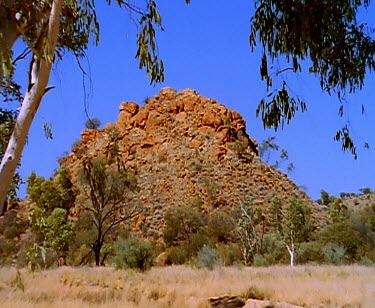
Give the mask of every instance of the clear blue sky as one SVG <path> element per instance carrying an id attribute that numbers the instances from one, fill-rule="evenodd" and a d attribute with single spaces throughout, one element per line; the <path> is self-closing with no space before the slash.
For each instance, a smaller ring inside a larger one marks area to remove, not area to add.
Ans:
<path id="1" fill-rule="evenodd" d="M 165 31 L 158 34 L 158 48 L 166 68 L 164 84 L 150 86 L 144 71 L 139 71 L 137 62 L 134 58 L 136 50 L 136 28 L 126 12 L 98 2 L 98 12 L 101 23 L 101 39 L 99 47 L 92 46 L 83 62 L 86 69 L 90 68 L 91 81 L 86 78 L 89 116 L 100 118 L 103 124 L 116 121 L 119 106 L 122 101 L 134 101 L 142 104 L 145 97 L 157 94 L 162 87 L 170 86 L 178 90 L 193 88 L 202 95 L 213 98 L 230 108 L 239 111 L 246 120 L 248 134 L 259 141 L 271 135 L 276 135 L 278 143 L 289 152 L 290 159 L 296 167 L 290 176 L 297 184 L 305 186 L 309 195 L 314 199 L 318 198 L 321 188 L 337 196 L 341 191 L 357 193 L 359 188 L 366 187 L 374 188 L 375 168 L 375 107 L 373 103 L 375 92 L 373 74 L 367 78 L 365 87 L 362 91 L 348 97 L 350 112 L 343 120 L 337 116 L 338 101 L 320 90 L 318 79 L 308 74 L 287 77 L 294 90 L 308 102 L 308 113 L 297 115 L 292 124 L 277 133 L 264 130 L 260 119 L 255 117 L 256 106 L 265 93 L 265 85 L 261 82 L 259 72 L 259 50 L 252 53 L 248 43 L 250 20 L 254 10 L 254 1 L 194 0 L 187 6 L 183 0 L 168 1 L 160 0 L 158 4 L 163 20 Z M 48 93 L 43 101 L 32 127 L 22 161 L 21 174 L 25 180 L 33 169 L 39 175 L 50 177 L 58 166 L 57 158 L 70 150 L 74 141 L 79 139 L 86 120 L 84 105 L 83 78 L 73 56 L 69 55 L 55 66 L 50 83 L 57 88 Z M 358 161 L 354 160 L 350 154 L 342 152 L 339 144 L 333 141 L 334 134 L 349 119 L 355 137 L 358 142 Z M 45 140 L 42 122 L 52 123 L 54 140 Z M 366 104 L 366 115 L 361 115 L 360 103 Z M 371 148 L 366 150 L 361 147 L 366 140 Z M 20 65 L 19 70 L 28 68 L 26 63 Z"/>

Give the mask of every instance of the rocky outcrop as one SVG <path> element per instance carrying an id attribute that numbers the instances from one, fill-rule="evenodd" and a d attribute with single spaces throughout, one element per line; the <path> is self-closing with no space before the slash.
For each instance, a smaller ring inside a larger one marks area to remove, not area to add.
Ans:
<path id="1" fill-rule="evenodd" d="M 84 157 L 93 157 L 103 155 L 110 160 L 115 154 L 120 156 L 128 170 L 136 175 L 140 189 L 139 199 L 145 207 L 145 212 L 133 225 L 137 228 L 144 228 L 149 236 L 160 233 L 165 211 L 168 207 L 199 204 L 208 211 L 219 208 L 236 206 L 240 200 L 250 196 L 257 205 L 267 206 L 272 196 L 278 196 L 283 199 L 296 196 L 311 202 L 307 196 L 283 173 L 268 166 L 258 157 L 257 142 L 247 134 L 245 121 L 238 112 L 227 108 L 214 100 L 200 95 L 193 90 L 189 89 L 178 92 L 171 88 L 163 88 L 159 94 L 149 99 L 143 107 L 133 102 L 121 102 L 117 123 L 109 124 L 102 130 L 86 130 L 81 133 L 82 139 L 70 155 L 60 160 L 61 164 L 72 169 L 74 174 L 79 168 Z"/>

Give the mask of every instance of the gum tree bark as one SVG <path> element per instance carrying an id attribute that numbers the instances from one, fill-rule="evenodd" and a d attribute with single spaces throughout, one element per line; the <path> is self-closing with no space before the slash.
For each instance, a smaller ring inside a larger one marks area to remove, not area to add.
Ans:
<path id="1" fill-rule="evenodd" d="M 0 214 L 3 210 L 3 206 L 6 198 L 8 188 L 11 182 L 22 153 L 31 124 L 42 100 L 46 87 L 48 83 L 58 38 L 60 22 L 60 16 L 62 8 L 63 0 L 53 0 L 52 2 L 48 24 L 47 23 L 46 40 L 45 45 L 39 50 L 34 51 L 33 57 L 31 61 L 29 76 L 30 83 L 17 118 L 15 127 L 2 160 L 0 167 Z"/>

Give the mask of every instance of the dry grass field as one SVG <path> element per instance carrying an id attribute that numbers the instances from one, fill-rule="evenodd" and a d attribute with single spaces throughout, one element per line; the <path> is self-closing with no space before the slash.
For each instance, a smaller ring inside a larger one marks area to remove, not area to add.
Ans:
<path id="1" fill-rule="evenodd" d="M 272 303 L 281 302 L 307 307 L 375 307 L 375 267 L 349 266 L 334 267 L 328 266 L 306 266 L 293 268 L 285 267 L 255 268 L 219 267 L 212 271 L 204 269 L 194 269 L 184 266 L 175 266 L 163 268 L 154 268 L 145 273 L 141 273 L 129 270 L 116 270 L 112 268 L 73 268 L 65 267 L 57 269 L 32 273 L 25 269 L 18 271 L 13 268 L 0 268 L 0 289 L 1 307 L 73 307 L 196 307 L 208 307 L 207 298 L 227 294 L 268 300 Z"/>

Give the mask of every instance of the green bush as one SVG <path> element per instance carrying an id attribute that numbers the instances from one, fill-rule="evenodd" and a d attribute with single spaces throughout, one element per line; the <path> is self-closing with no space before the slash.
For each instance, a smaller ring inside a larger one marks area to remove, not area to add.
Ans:
<path id="1" fill-rule="evenodd" d="M 153 264 L 153 251 L 151 243 L 143 239 L 135 237 L 132 237 L 125 240 L 118 240 L 115 244 L 115 250 L 116 254 L 114 260 L 115 264 L 117 268 L 127 268 L 138 269 L 144 271 L 150 268 Z"/>
<path id="2" fill-rule="evenodd" d="M 234 213 L 229 213 L 222 211 L 218 211 L 213 213 L 209 216 L 208 225 L 208 233 L 211 239 L 217 242 L 224 243 L 228 243 L 234 237 L 233 232 L 235 229 L 235 222 Z"/>
<path id="3" fill-rule="evenodd" d="M 218 251 L 219 258 L 224 266 L 230 266 L 236 264 L 241 264 L 243 261 L 243 255 L 240 248 L 238 244 L 234 243 L 230 243 L 228 244 L 222 244 L 217 247 L 217 253 Z"/>
<path id="4" fill-rule="evenodd" d="M 374 266 L 375 264 L 372 260 L 367 257 L 363 257 L 360 261 L 359 264 L 365 266 Z"/>
<path id="5" fill-rule="evenodd" d="M 319 242 L 308 242 L 306 243 L 301 243 L 297 251 L 297 253 L 296 260 L 298 264 L 315 263 L 323 263 L 325 258 L 323 253 L 322 246 Z"/>
<path id="6" fill-rule="evenodd" d="M 367 187 L 363 188 L 362 188 L 358 190 L 362 192 L 362 194 L 368 194 L 372 193 L 372 190 L 370 188 Z"/>
<path id="7" fill-rule="evenodd" d="M 283 241 L 279 240 L 275 234 L 265 234 L 263 238 L 262 250 L 262 254 L 261 254 L 271 265 L 274 264 L 285 264 L 289 263 L 289 254 L 286 247 L 285 243 Z"/>
<path id="8" fill-rule="evenodd" d="M 193 208 L 189 207 L 181 207 L 173 209 L 167 211 L 164 218 L 165 222 L 165 226 L 163 234 L 164 241 L 167 246 L 172 246 L 178 244 L 183 241 L 191 243 L 191 237 L 197 233 L 201 233 L 206 225 L 206 218 L 204 214 Z"/>
<path id="9" fill-rule="evenodd" d="M 268 253 L 266 254 L 260 255 L 262 254 L 256 254 L 254 257 L 253 264 L 251 264 L 255 267 L 266 267 L 271 266 L 276 263 L 274 258 L 275 257 Z"/>
<path id="10" fill-rule="evenodd" d="M 364 244 L 364 238 L 350 219 L 346 221 L 341 221 L 341 222 L 328 225 L 321 230 L 320 231 L 317 237 L 320 243 L 324 246 L 330 243 L 338 244 L 337 246 L 345 247 L 347 260 L 350 262 L 354 262 L 358 256 L 357 252 Z"/>
<path id="11" fill-rule="evenodd" d="M 190 241 L 189 242 L 185 242 L 185 244 L 190 252 L 191 254 L 191 256 L 195 256 L 201 249 L 203 246 L 209 243 L 209 240 L 204 230 L 201 230 L 201 231 L 195 234 L 191 235 Z"/>
<path id="12" fill-rule="evenodd" d="M 208 238 L 204 232 L 199 232 L 191 235 L 189 241 L 180 241 L 178 245 L 172 246 L 167 249 L 168 254 L 172 263 L 175 264 L 184 264 L 191 260 L 192 258 L 196 257 L 199 252 L 204 246 L 208 244 Z"/>
<path id="13" fill-rule="evenodd" d="M 335 265 L 341 265 L 345 262 L 346 256 L 346 250 L 343 246 L 339 245 L 336 243 L 327 243 L 323 248 L 323 252 L 327 262 L 331 263 Z"/>
<path id="14" fill-rule="evenodd" d="M 200 268 L 207 268 L 211 270 L 213 270 L 214 267 L 219 264 L 219 259 L 218 254 L 216 250 L 205 244 L 199 252 L 196 258 L 197 266 Z"/>
<path id="15" fill-rule="evenodd" d="M 182 245 L 180 245 L 178 246 L 169 247 L 167 250 L 168 255 L 172 264 L 179 265 L 184 264 L 191 259 L 191 254 L 186 246 Z"/>

